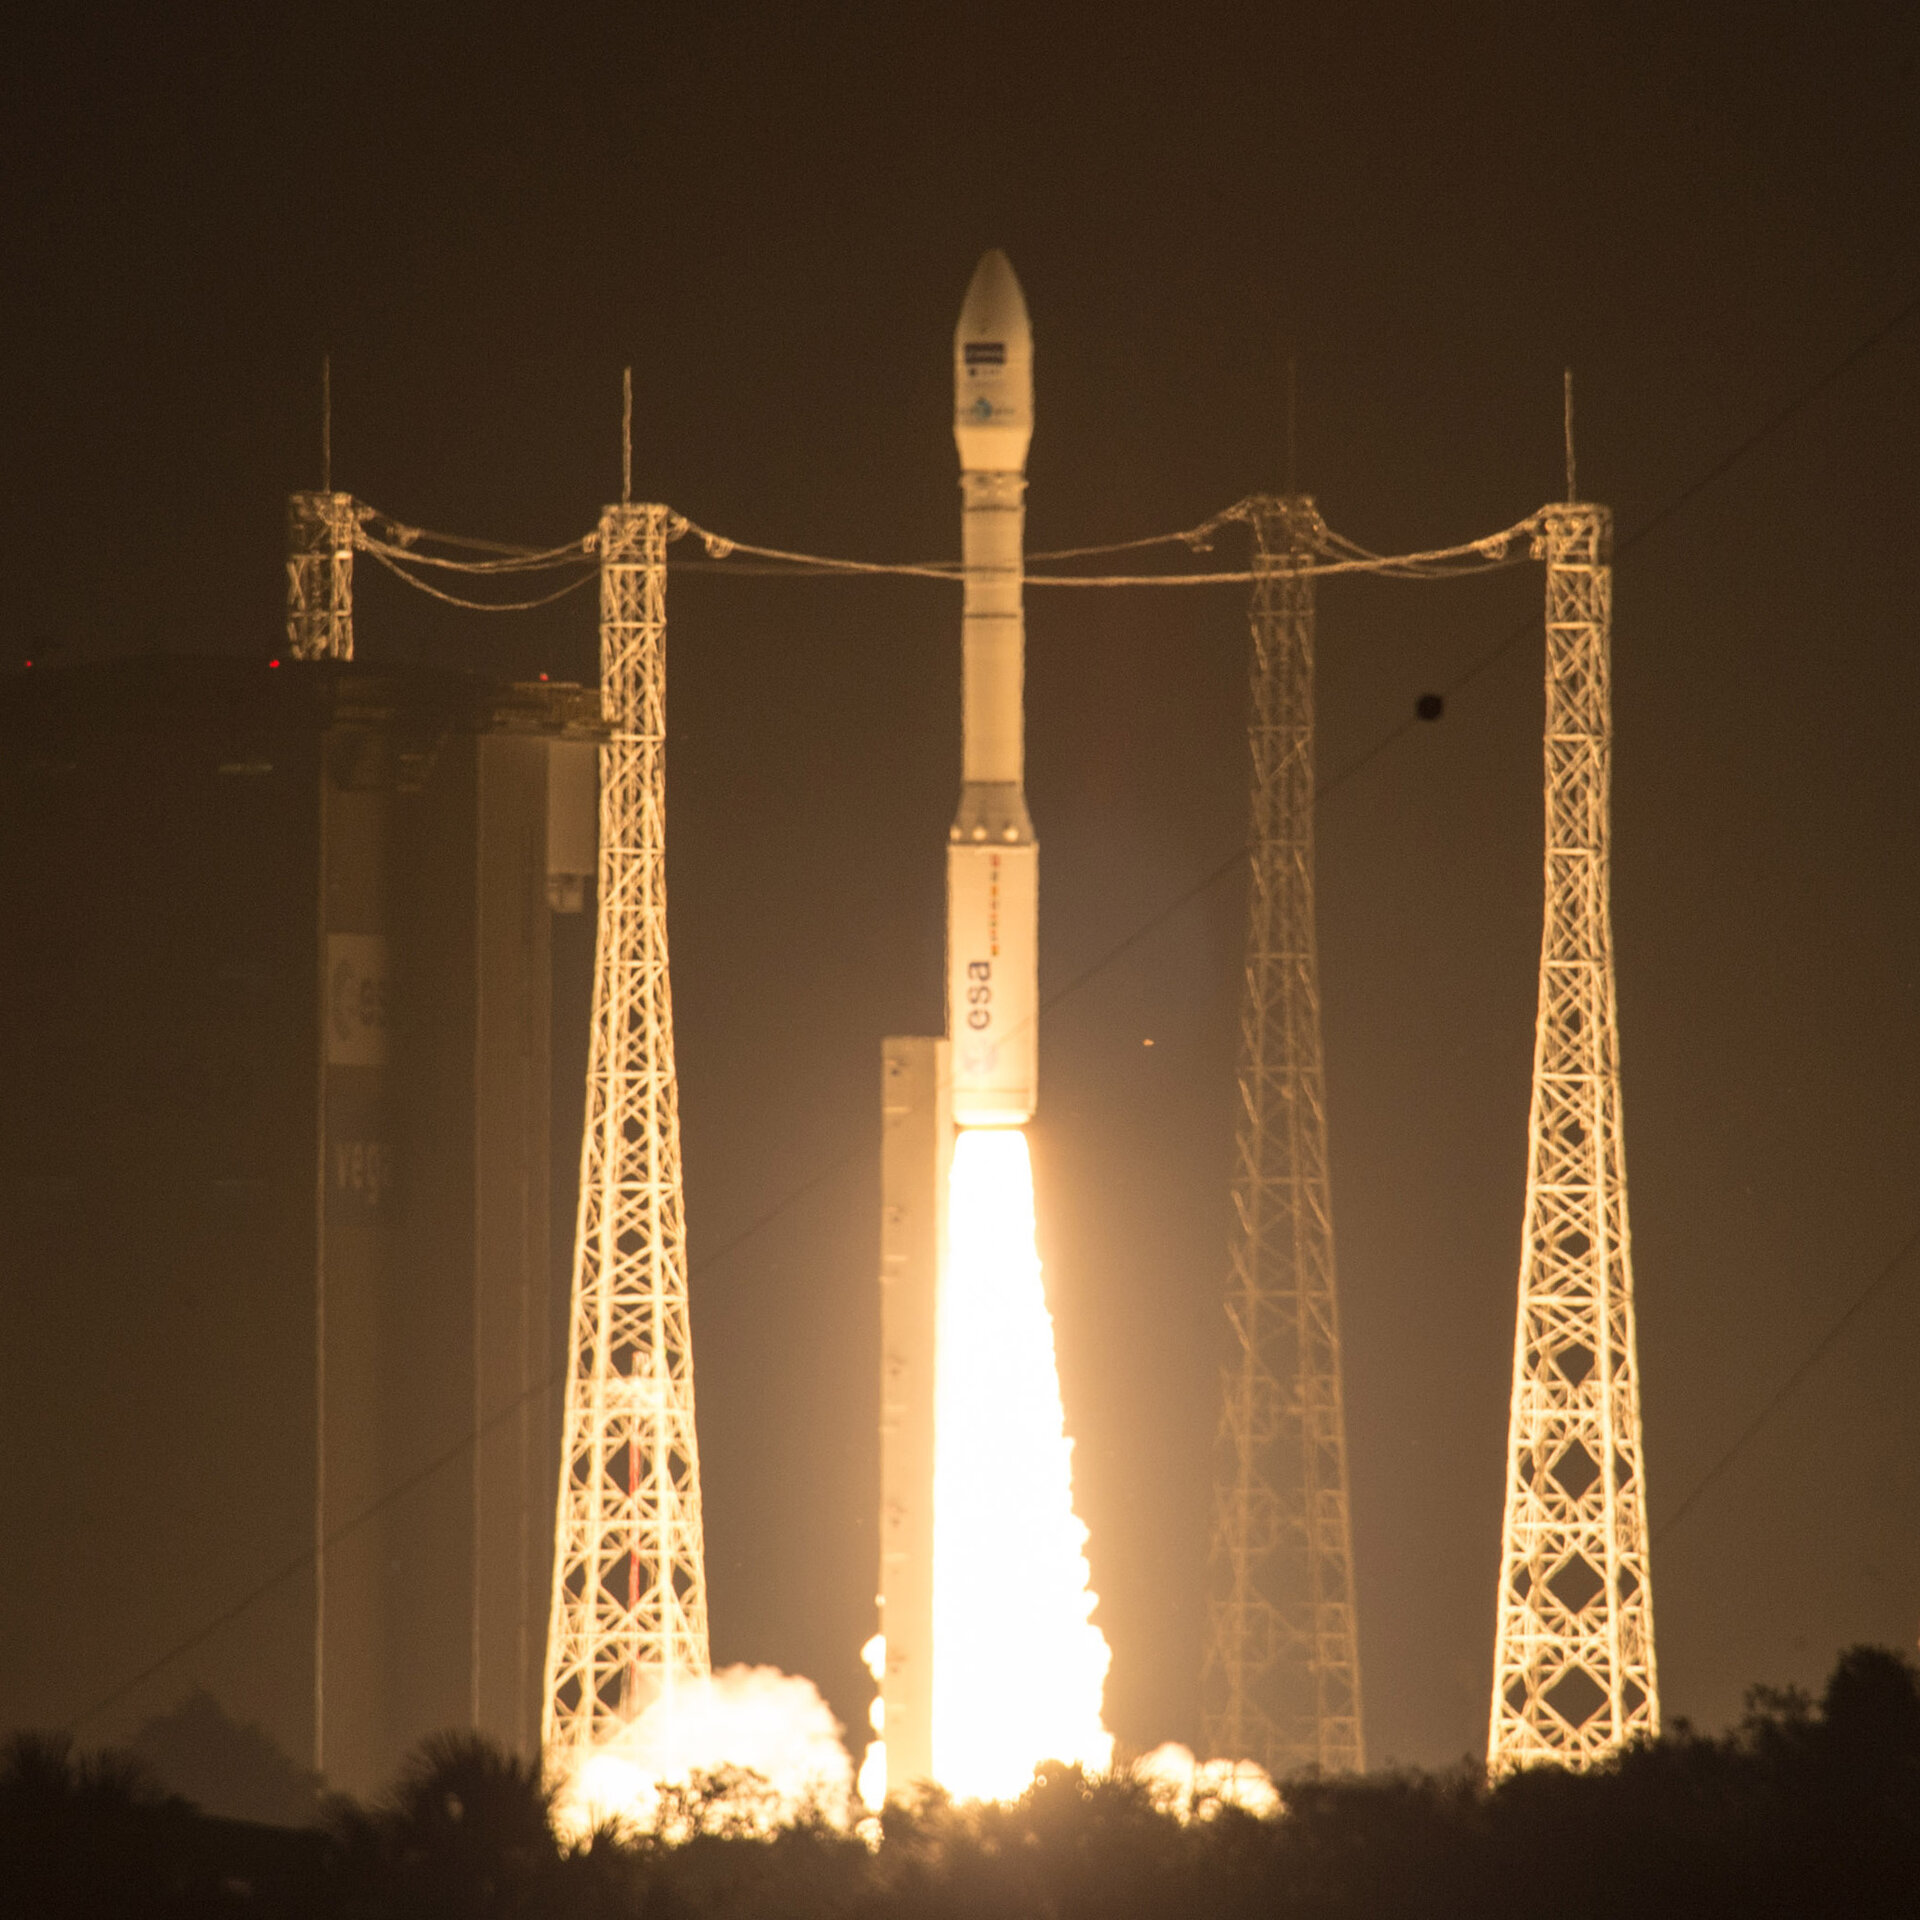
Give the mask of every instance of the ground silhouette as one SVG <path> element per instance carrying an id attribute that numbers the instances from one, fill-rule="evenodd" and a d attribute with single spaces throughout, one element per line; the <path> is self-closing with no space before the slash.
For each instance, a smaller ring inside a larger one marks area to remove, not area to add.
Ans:
<path id="1" fill-rule="evenodd" d="M 1583 1777 L 1542 1769 L 1489 1784 L 1478 1768 L 1287 1783 L 1285 1814 L 1263 1821 L 1224 1805 L 1185 1825 L 1157 1806 L 1141 1783 L 1048 1766 L 1012 1806 L 955 1806 L 934 1793 L 888 1808 L 876 1846 L 815 1816 L 764 1837 L 744 1829 L 730 1780 L 704 1779 L 671 1797 L 656 1831 L 561 1839 L 536 1768 L 468 1735 L 443 1735 L 422 1747 L 387 1797 L 368 1806 L 338 1798 L 304 1831 L 211 1817 L 165 1791 L 130 1755 L 80 1755 L 61 1737 L 20 1735 L 0 1753 L 0 1912 L 52 1916 L 286 1915 L 289 1920 L 894 1920 L 1507 1920 L 1809 1915 L 1920 1914 L 1920 1670 L 1890 1650 L 1856 1647 L 1841 1656 L 1820 1698 L 1756 1689 L 1740 1725 L 1716 1736 L 1682 1725 Z"/>

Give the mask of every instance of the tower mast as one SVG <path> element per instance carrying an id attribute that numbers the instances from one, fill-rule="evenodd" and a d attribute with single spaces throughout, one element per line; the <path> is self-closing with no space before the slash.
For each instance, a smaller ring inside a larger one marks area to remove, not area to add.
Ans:
<path id="1" fill-rule="evenodd" d="M 1520 1271 L 1489 1749 L 1492 1771 L 1545 1762 L 1582 1770 L 1634 1737 L 1659 1733 L 1610 921 L 1610 714 L 1611 516 L 1607 508 L 1571 502 L 1544 510 L 1537 549 L 1546 562 L 1545 909 L 1529 1131 L 1530 1162 Z"/>
<path id="2" fill-rule="evenodd" d="M 565 1775 L 679 1686 L 710 1672 L 704 1552 L 687 1294 L 686 1238 L 666 924 L 664 834 L 665 568 L 673 518 L 666 506 L 625 504 L 605 509 L 599 524 L 602 706 L 612 736 L 602 749 L 595 988 L 570 1321 L 569 1359 L 541 1735 L 549 1767 Z"/>
<path id="3" fill-rule="evenodd" d="M 1250 749 L 1252 760 L 1249 919 L 1242 1007 L 1233 1235 L 1226 1309 L 1236 1346 L 1224 1374 L 1212 1551 L 1214 1583 L 1205 1666 L 1206 1742 L 1216 1757 L 1257 1760 L 1276 1776 L 1361 1771 L 1364 1761 L 1340 1344 L 1330 1200 L 1314 891 L 1314 588 L 1309 566 L 1324 531 L 1311 497 L 1294 494 L 1250 500 L 1253 553 Z"/>
<path id="4" fill-rule="evenodd" d="M 357 517 L 352 496 L 332 489 L 330 355 L 322 364 L 322 489 L 295 493 L 288 497 L 287 582 L 287 644 L 292 659 L 353 659 L 353 551 Z"/>
<path id="5" fill-rule="evenodd" d="M 353 551 L 355 516 L 352 495 L 332 492 L 295 492 L 288 497 L 287 595 L 287 646 L 292 659 L 353 659 Z"/>

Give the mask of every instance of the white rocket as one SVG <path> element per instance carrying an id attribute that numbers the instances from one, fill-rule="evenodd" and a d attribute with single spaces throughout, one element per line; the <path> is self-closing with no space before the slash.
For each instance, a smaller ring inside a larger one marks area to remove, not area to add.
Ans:
<path id="1" fill-rule="evenodd" d="M 948 1030 L 952 1046 L 953 1116 L 958 1125 L 1023 1125 L 1037 1102 L 1037 846 L 1024 795 L 1024 628 L 1022 603 L 1025 466 L 1033 426 L 1032 335 L 1023 294 L 1006 255 L 994 249 L 978 262 L 954 334 L 955 432 L 961 467 L 965 585 L 963 628 L 963 787 L 948 854 Z"/>

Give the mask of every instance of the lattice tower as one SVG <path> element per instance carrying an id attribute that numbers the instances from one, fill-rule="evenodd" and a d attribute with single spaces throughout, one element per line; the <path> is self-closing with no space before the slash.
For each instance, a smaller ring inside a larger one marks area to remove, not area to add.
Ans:
<path id="1" fill-rule="evenodd" d="M 663 505 L 609 507 L 600 520 L 602 706 L 612 737 L 602 749 L 595 988 L 570 1321 L 569 1360 L 542 1730 L 549 1765 L 562 1774 L 680 1684 L 709 1673 L 709 1642 L 687 1288 L 686 1238 L 668 958 L 664 860 L 665 545 L 677 528 Z"/>
<path id="2" fill-rule="evenodd" d="M 1203 1687 L 1208 1748 L 1219 1757 L 1256 1759 L 1276 1775 L 1360 1772 L 1364 1758 L 1340 1343 L 1330 1198 L 1314 889 L 1314 580 L 1306 569 L 1325 533 L 1311 498 L 1293 495 L 1249 502 L 1254 547 L 1251 625 L 1251 814 L 1249 919 L 1242 1007 L 1233 1235 L 1226 1307 L 1235 1347 L 1224 1373 L 1212 1550 L 1214 1581 Z"/>
<path id="3" fill-rule="evenodd" d="M 1492 1771 L 1545 1762 L 1583 1770 L 1629 1740 L 1659 1733 L 1609 905 L 1611 518 L 1607 508 L 1570 503 L 1545 510 L 1536 550 L 1546 561 L 1545 910 L 1529 1135 L 1530 1162 L 1519 1288 L 1489 1753 Z"/>
<path id="4" fill-rule="evenodd" d="M 353 553 L 358 514 L 350 494 L 327 492 L 294 492 L 288 499 L 287 590 L 287 644 L 292 659 L 353 659 Z"/>

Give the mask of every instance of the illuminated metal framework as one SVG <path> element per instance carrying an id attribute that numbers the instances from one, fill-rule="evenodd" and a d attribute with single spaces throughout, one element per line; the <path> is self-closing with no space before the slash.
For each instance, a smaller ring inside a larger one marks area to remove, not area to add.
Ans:
<path id="1" fill-rule="evenodd" d="M 353 659 L 353 555 L 359 512 L 351 495 L 328 491 L 292 493 L 288 499 L 287 585 L 287 644 L 292 659 Z"/>
<path id="2" fill-rule="evenodd" d="M 1530 1165 L 1520 1274 L 1489 1750 L 1492 1771 L 1545 1762 L 1583 1770 L 1631 1739 L 1659 1732 L 1609 906 L 1611 514 L 1600 506 L 1565 504 L 1543 510 L 1536 552 L 1546 559 L 1545 909 L 1530 1125 Z"/>
<path id="3" fill-rule="evenodd" d="M 710 1657 L 686 1276 L 686 1238 L 667 942 L 664 855 L 665 547 L 680 523 L 660 504 L 609 507 L 600 520 L 602 705 L 613 734 L 602 750 L 596 965 L 542 1736 L 550 1767 L 565 1772 L 681 1683 L 707 1675 Z"/>
<path id="4" fill-rule="evenodd" d="M 1227 1307 L 1237 1349 L 1225 1372 L 1212 1550 L 1214 1588 L 1205 1665 L 1206 1740 L 1214 1756 L 1257 1760 L 1275 1775 L 1360 1772 L 1364 1759 L 1341 1362 L 1331 1213 L 1314 897 L 1314 583 L 1308 567 L 1326 532 L 1310 497 L 1255 497 L 1245 509 L 1253 531 L 1250 900 L 1241 1028 L 1234 1226 Z"/>

